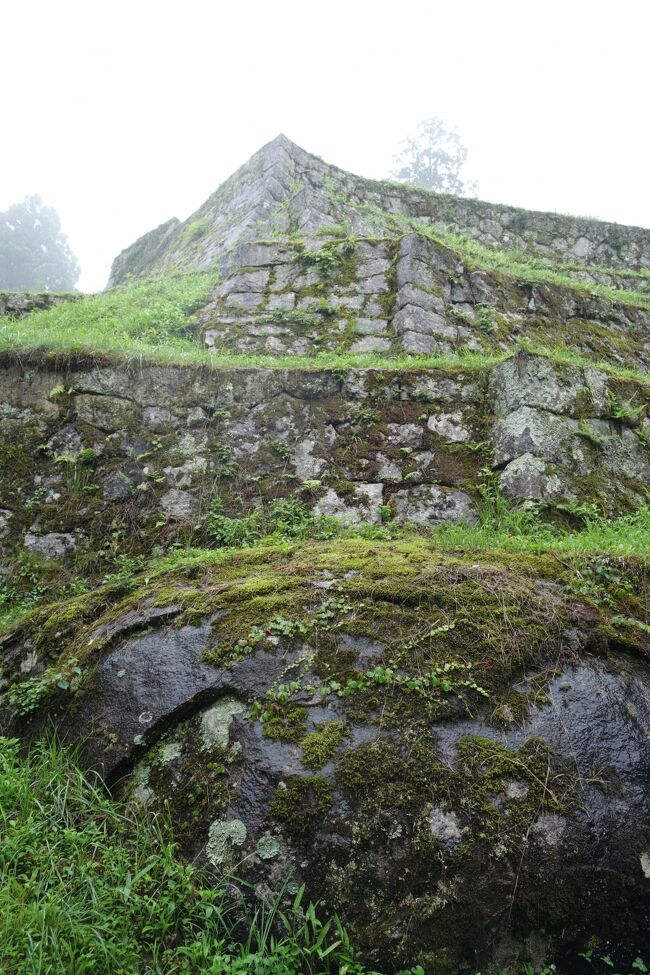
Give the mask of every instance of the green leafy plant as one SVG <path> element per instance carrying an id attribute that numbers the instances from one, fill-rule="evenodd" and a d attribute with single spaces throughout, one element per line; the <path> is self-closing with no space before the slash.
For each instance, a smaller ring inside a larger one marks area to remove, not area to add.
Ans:
<path id="1" fill-rule="evenodd" d="M 391 521 L 393 517 L 393 510 L 390 504 L 383 504 L 379 506 L 379 512 L 381 520 L 385 523 Z"/>
<path id="2" fill-rule="evenodd" d="M 472 671 L 470 666 L 457 661 L 453 661 L 430 669 L 427 673 L 414 675 L 403 673 L 392 667 L 379 665 L 367 671 L 360 673 L 358 677 L 350 678 L 344 683 L 330 681 L 323 690 L 324 694 L 332 692 L 341 697 L 347 697 L 375 686 L 398 688 L 404 691 L 430 697 L 432 693 L 445 694 L 458 694 L 463 690 L 471 690 L 483 697 L 488 698 L 490 694 L 469 677 L 457 678 L 456 673 Z"/>
<path id="3" fill-rule="evenodd" d="M 609 407 L 611 416 L 615 419 L 627 426 L 636 427 L 644 416 L 646 412 L 646 408 L 645 404 L 634 404 L 632 400 L 623 403 L 618 401 L 614 395 L 610 393 L 609 400 Z"/>
<path id="4" fill-rule="evenodd" d="M 100 485 L 92 482 L 92 472 L 87 469 L 87 465 L 96 458 L 94 452 L 91 448 L 85 448 L 77 457 L 71 457 L 67 455 L 60 455 L 56 457 L 54 462 L 65 469 L 65 480 L 66 490 L 71 494 L 92 494 L 100 490 Z"/>
<path id="5" fill-rule="evenodd" d="M 164 473 L 155 469 L 151 468 L 145 468 L 145 473 L 149 480 L 156 484 L 164 484 L 166 481 L 166 477 Z"/>
<path id="6" fill-rule="evenodd" d="M 339 267 L 344 260 L 353 256 L 357 245 L 356 239 L 350 236 L 336 238 L 317 250 L 303 250 L 298 253 L 298 259 L 305 268 L 315 268 L 319 276 L 323 281 L 327 281 L 334 277 Z"/>
<path id="7" fill-rule="evenodd" d="M 236 477 L 239 470 L 239 464 L 233 459 L 230 447 L 222 443 L 218 443 L 213 445 L 212 449 L 216 457 L 220 462 L 217 472 L 218 477 L 229 479 Z"/>
<path id="8" fill-rule="evenodd" d="M 361 533 L 363 527 L 344 528 L 336 519 L 322 516 L 312 516 L 302 502 L 295 497 L 278 499 L 269 504 L 254 508 L 250 514 L 238 516 L 225 515 L 222 498 L 214 498 L 208 513 L 202 518 L 197 527 L 204 530 L 210 542 L 220 547 L 248 547 L 265 538 L 270 539 L 312 538 L 327 539 L 340 536 L 344 531 Z M 311 492 L 321 486 L 319 481 L 303 482 L 300 489 Z"/>
<path id="9" fill-rule="evenodd" d="M 482 332 L 487 335 L 494 333 L 498 328 L 495 316 L 495 311 L 492 305 L 481 303 L 476 305 L 476 327 Z"/>
<path id="10" fill-rule="evenodd" d="M 336 308 L 327 298 L 321 298 L 318 303 L 317 308 L 317 312 L 321 315 L 327 318 L 333 318 L 336 314 Z"/>
<path id="11" fill-rule="evenodd" d="M 586 961 L 592 969 L 600 975 L 606 973 L 611 973 L 611 975 L 621 975 L 621 973 L 615 973 L 614 970 L 617 967 L 610 954 L 598 955 L 593 949 L 589 949 L 578 956 Z M 637 956 L 631 964 L 632 971 L 628 975 L 636 975 L 637 972 L 641 975 L 647 975 L 649 970 L 640 956 Z"/>
<path id="12" fill-rule="evenodd" d="M 301 487 L 304 491 L 312 492 L 316 490 L 321 487 L 322 483 L 319 479 L 309 479 L 302 482 Z"/>
<path id="13" fill-rule="evenodd" d="M 103 582 L 106 584 L 112 584 L 123 585 L 132 581 L 137 571 L 141 570 L 146 558 L 142 555 L 132 556 L 122 553 L 112 553 L 111 560 L 114 566 L 114 570 L 104 576 Z"/>
<path id="14" fill-rule="evenodd" d="M 75 691 L 79 685 L 82 673 L 77 657 L 71 657 L 62 663 L 48 668 L 41 674 L 11 685 L 5 695 L 5 702 L 13 710 L 16 715 L 24 716 L 36 710 L 48 698 L 58 691 Z"/>
<path id="15" fill-rule="evenodd" d="M 198 217 L 189 223 L 183 230 L 182 237 L 184 243 L 189 244 L 193 243 L 205 236 L 208 231 L 211 223 L 207 217 Z"/>
<path id="16" fill-rule="evenodd" d="M 259 538 L 260 532 L 259 516 L 255 513 L 245 517 L 230 517 L 223 514 L 221 510 L 221 502 L 217 500 L 213 504 L 209 513 L 205 518 L 206 533 L 211 541 L 219 547 L 243 547 L 251 545 Z"/>
<path id="17" fill-rule="evenodd" d="M 556 511 L 564 512 L 584 526 L 597 522 L 602 516 L 602 512 L 597 503 L 586 501 L 581 502 L 575 501 L 557 502 L 554 507 Z"/>
<path id="18" fill-rule="evenodd" d="M 380 421 L 381 417 L 381 414 L 379 410 L 366 407 L 357 409 L 354 414 L 352 419 L 355 424 L 374 424 Z"/>
<path id="19" fill-rule="evenodd" d="M 632 594 L 634 590 L 634 583 L 632 578 L 612 559 L 605 556 L 595 556 L 580 564 L 574 563 L 574 574 L 567 584 L 568 588 L 576 595 L 590 600 L 596 604 L 611 607 L 615 605 L 618 600 Z"/>
<path id="20" fill-rule="evenodd" d="M 612 624 L 619 626 L 635 628 L 650 636 L 650 625 L 642 621 L 621 615 L 614 615 L 611 619 Z"/>
<path id="21" fill-rule="evenodd" d="M 288 308 L 290 309 L 281 309 L 277 308 L 256 316 L 256 320 L 261 324 L 273 324 L 280 325 L 291 324 L 306 329 L 314 329 L 318 324 L 318 318 L 313 314 L 302 309 Z"/>
<path id="22" fill-rule="evenodd" d="M 293 619 L 277 616 L 265 623 L 252 625 L 246 637 L 240 638 L 230 652 L 228 659 L 232 661 L 241 659 L 252 652 L 263 641 L 274 641 L 279 638 L 291 639 L 297 637 L 312 638 L 316 632 L 325 632 L 333 628 L 338 618 L 342 617 L 351 612 L 354 607 L 342 596 L 334 596 L 327 599 L 314 609 L 310 610 L 306 616 L 297 619 Z M 357 604 L 357 608 L 362 604 Z"/>
<path id="23" fill-rule="evenodd" d="M 293 452 L 291 446 L 285 441 L 276 439 L 271 441 L 271 446 L 275 453 L 285 462 L 291 458 Z"/>

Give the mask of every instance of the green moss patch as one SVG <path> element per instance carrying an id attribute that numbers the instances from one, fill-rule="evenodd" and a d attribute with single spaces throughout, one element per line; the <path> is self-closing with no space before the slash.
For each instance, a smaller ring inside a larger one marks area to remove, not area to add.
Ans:
<path id="1" fill-rule="evenodd" d="M 272 817 L 284 826 L 291 835 L 298 837 L 304 837 L 314 832 L 322 823 L 323 818 L 328 814 L 332 805 L 332 786 L 328 779 L 321 776 L 304 776 L 291 779 L 279 787 L 271 803 L 270 809 Z"/>
<path id="2" fill-rule="evenodd" d="M 402 742 L 381 738 L 346 751 L 336 763 L 336 782 L 342 792 L 366 810 L 365 819 L 372 819 L 386 809 L 400 809 L 413 812 L 437 795 L 445 776 L 445 772 L 432 745 L 408 732 Z"/>
<path id="3" fill-rule="evenodd" d="M 343 742 L 349 733 L 346 723 L 342 721 L 325 721 L 318 725 L 315 730 L 304 738 L 301 743 L 303 764 L 308 768 L 314 770 L 320 769 L 330 760 L 337 749 Z"/>
<path id="4" fill-rule="evenodd" d="M 587 615 L 618 642 L 646 655 L 650 641 L 644 626 L 622 626 L 621 618 L 644 622 L 647 575 L 643 562 L 574 553 L 557 557 L 527 552 L 471 550 L 472 527 L 466 533 L 467 552 L 441 550 L 439 539 L 462 539 L 460 529 L 447 529 L 428 538 L 413 534 L 389 542 L 347 537 L 326 542 L 289 542 L 237 551 L 182 551 L 148 563 L 144 569 L 117 574 L 108 584 L 29 613 L 5 632 L 7 650 L 27 639 L 40 660 L 62 672 L 73 658 L 83 670 L 76 693 L 83 693 L 84 674 L 100 662 L 114 638 L 158 625 L 196 625 L 214 615 L 213 634 L 204 655 L 206 662 L 235 667 L 244 658 L 259 652 L 290 654 L 281 700 L 273 687 L 264 701 L 267 735 L 296 742 L 304 736 L 304 693 L 340 701 L 349 719 L 364 722 L 380 712 L 388 728 L 471 714 L 487 705 L 494 712 L 514 682 L 543 663 L 551 649 L 558 658 L 559 636 L 578 603 L 590 603 Z M 366 640 L 376 646 L 372 659 L 362 664 L 356 647 Z M 326 595 L 317 586 L 324 578 L 333 584 Z M 9 671 L 10 680 L 26 679 Z"/>
<path id="5" fill-rule="evenodd" d="M 265 709 L 262 716 L 262 724 L 266 737 L 285 742 L 298 742 L 304 737 L 307 717 L 307 708 L 297 705 L 285 704 L 271 709 Z"/>

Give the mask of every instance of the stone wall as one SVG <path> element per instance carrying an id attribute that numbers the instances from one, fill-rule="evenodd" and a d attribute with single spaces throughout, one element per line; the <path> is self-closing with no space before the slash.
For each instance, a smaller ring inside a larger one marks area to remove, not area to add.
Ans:
<path id="1" fill-rule="evenodd" d="M 5 612 L 0 675 L 0 730 L 25 742 L 56 726 L 60 740 L 82 741 L 83 757 L 128 801 L 172 817 L 181 851 L 190 861 L 241 872 L 251 898 L 284 897 L 288 876 L 345 923 L 368 964 L 395 971 L 415 961 L 436 972 L 495 970 L 527 958 L 568 971 L 594 935 L 613 952 L 635 952 L 648 931 L 648 578 L 637 559 L 468 548 L 430 534 L 444 523 L 471 523 L 514 505 L 574 528 L 596 511 L 615 516 L 647 504 L 650 475 L 650 385 L 610 364 L 648 367 L 650 318 L 643 296 L 628 304 L 569 286 L 486 270 L 389 215 L 408 216 L 462 230 L 486 243 L 558 256 L 612 285 L 615 267 L 648 267 L 648 232 L 438 196 L 359 179 L 327 166 L 281 138 L 253 157 L 185 224 L 169 220 L 114 262 L 113 283 L 149 273 L 218 268 L 222 278 L 195 324 L 209 347 L 253 355 L 305 355 L 313 368 L 229 368 L 162 366 L 54 353 L 6 352 L 0 363 L 0 594 Z M 508 351 L 525 335 L 540 345 L 567 342 L 608 368 L 522 351 L 512 355 L 460 357 L 458 350 Z M 318 368 L 317 350 L 387 357 L 382 368 Z M 68 296 L 8 296 L 0 313 L 17 314 Z M 282 511 L 283 538 L 252 545 Z M 412 353 L 436 354 L 437 367 L 418 367 Z M 392 522 L 418 524 L 419 532 L 386 531 Z"/>
<path id="2" fill-rule="evenodd" d="M 280 136 L 259 151 L 227 181 L 183 224 L 172 220 L 123 251 L 114 262 L 109 285 L 122 283 L 129 274 L 163 273 L 173 269 L 204 269 L 219 264 L 233 248 L 244 241 L 264 239 L 275 233 L 314 232 L 333 224 L 348 223 L 359 234 L 385 233 L 387 225 L 381 213 L 416 219 L 471 237 L 491 248 L 517 249 L 535 257 L 562 261 L 598 271 L 607 268 L 633 270 L 650 268 L 650 230 L 555 214 L 541 213 L 427 192 L 399 184 L 367 180 L 331 166 Z"/>
<path id="3" fill-rule="evenodd" d="M 523 337 L 548 345 L 568 344 L 585 355 L 645 369 L 650 363 L 650 311 L 583 290 L 547 283 L 518 280 L 484 269 L 467 266 L 452 249 L 411 232 L 395 240 L 370 238 L 354 240 L 317 236 L 239 244 L 223 261 L 224 279 L 197 318 L 207 345 L 215 350 L 250 354 L 311 355 L 317 352 L 378 353 L 382 355 L 447 354 L 462 349 L 485 351 L 511 348 Z"/>
<path id="4" fill-rule="evenodd" d="M 184 223 L 172 220 L 142 238 L 116 258 L 110 284 L 121 284 L 131 276 L 200 270 L 221 278 L 208 303 L 198 315 L 199 328 L 208 346 L 220 352 L 255 355 L 313 355 L 318 352 L 369 353 L 388 356 L 454 353 L 458 350 L 509 351 L 525 337 L 538 346 L 571 346 L 586 357 L 644 370 L 650 362 L 650 232 L 441 196 L 399 185 L 369 182 L 331 167 L 281 137 L 265 147 L 229 179 Z M 492 267 L 486 254 L 475 258 L 450 237 L 430 238 L 427 224 L 471 236 L 492 249 L 516 249 L 525 255 L 519 264 Z M 525 262 L 526 255 L 551 262 L 532 273 Z"/>
<path id="5" fill-rule="evenodd" d="M 371 370 L 198 370 L 146 366 L 141 368 L 83 365 L 55 368 L 41 362 L 4 365 L 0 387 L 0 411 L 3 429 L 0 512 L 5 553 L 23 548 L 45 557 L 65 558 L 83 554 L 92 561 L 117 530 L 133 551 L 146 551 L 179 538 L 205 541 L 200 522 L 218 497 L 224 513 L 240 516 L 280 498 L 296 498 L 315 514 L 336 516 L 345 522 L 393 520 L 427 525 L 476 519 L 483 484 L 518 502 L 527 499 L 570 507 L 591 500 L 613 514 L 642 503 L 650 476 L 647 433 L 648 391 L 634 382 L 615 379 L 600 370 L 557 364 L 543 357 L 521 354 L 489 369 Z"/>
<path id="6" fill-rule="evenodd" d="M 81 300 L 82 295 L 78 294 L 41 293 L 25 292 L 0 292 L 0 317 L 6 316 L 16 318 L 25 316 L 34 311 L 47 309 L 65 302 Z"/>

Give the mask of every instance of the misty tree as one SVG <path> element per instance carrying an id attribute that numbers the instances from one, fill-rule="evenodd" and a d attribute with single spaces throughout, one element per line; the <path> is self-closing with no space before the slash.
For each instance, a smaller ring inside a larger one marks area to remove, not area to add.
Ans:
<path id="1" fill-rule="evenodd" d="M 20 203 L 14 204 L 0 214 L 0 289 L 15 291 L 27 290 L 60 291 L 72 290 L 79 276 L 79 266 L 76 258 L 69 246 L 66 235 L 62 233 L 59 216 L 55 209 L 46 206 L 38 194 L 26 198 Z"/>
<path id="2" fill-rule="evenodd" d="M 449 128 L 440 118 L 432 117 L 420 122 L 415 135 L 402 142 L 400 152 L 394 156 L 395 168 L 391 174 L 393 178 L 431 190 L 458 195 L 470 195 L 476 191 L 476 184 L 465 181 L 462 177 L 462 172 L 466 162 L 467 150 L 462 143 L 456 130 Z"/>

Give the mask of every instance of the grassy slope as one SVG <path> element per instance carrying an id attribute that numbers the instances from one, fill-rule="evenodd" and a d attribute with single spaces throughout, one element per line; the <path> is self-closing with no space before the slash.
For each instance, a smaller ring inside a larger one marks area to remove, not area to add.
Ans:
<path id="1" fill-rule="evenodd" d="M 253 367 L 274 368 L 405 368 L 452 365 L 485 366 L 506 356 L 497 349 L 488 354 L 477 353 L 447 357 L 438 356 L 388 357 L 384 355 L 318 354 L 314 356 L 258 356 L 213 354 L 204 348 L 194 334 L 192 314 L 206 304 L 216 281 L 215 274 L 198 272 L 138 280 L 106 292 L 36 312 L 19 319 L 0 319 L 0 352 L 16 353 L 38 351 L 56 355 L 82 354 L 119 361 L 130 360 L 221 368 Z M 625 272 L 597 267 L 612 277 L 639 280 L 639 290 L 633 291 L 575 278 L 576 273 L 589 273 L 589 267 L 534 258 L 517 251 L 489 248 L 472 239 L 411 218 L 389 214 L 367 204 L 358 208 L 376 220 L 383 233 L 396 238 L 405 233 L 418 233 L 455 252 L 468 267 L 489 269 L 517 282 L 541 284 L 585 294 L 595 295 L 620 303 L 650 310 L 650 293 L 640 289 L 650 286 L 650 271 Z M 547 354 L 577 358 L 566 348 L 543 349 Z"/>
<path id="2" fill-rule="evenodd" d="M 402 540 L 417 547 L 425 544 L 445 553 L 482 554 L 497 560 L 507 555 L 524 560 L 529 556 L 550 555 L 567 564 L 567 584 L 580 586 L 592 563 L 610 560 L 634 560 L 650 566 L 650 510 L 645 508 L 615 519 L 602 518 L 591 505 L 568 512 L 574 523 L 580 522 L 580 527 L 571 530 L 544 520 L 543 506 L 533 506 L 510 510 L 499 496 L 484 504 L 478 524 L 442 524 L 431 531 L 420 526 L 376 525 L 343 526 L 336 518 L 312 516 L 299 501 L 280 501 L 267 511 L 255 507 L 248 515 L 229 517 L 216 508 L 208 514 L 206 533 L 214 548 L 177 548 L 162 557 L 146 559 L 146 577 L 152 580 L 173 570 L 182 570 L 186 564 L 199 568 L 220 565 L 228 556 L 241 552 L 260 552 L 278 545 L 285 547 L 308 543 L 314 550 L 331 542 L 361 539 L 377 545 Z M 39 576 L 34 570 L 17 590 L 6 584 L 0 587 L 0 633 L 19 624 L 33 614 L 37 617 L 76 596 L 84 599 L 89 590 L 89 581 L 82 576 Z M 107 594 L 112 587 L 133 587 L 142 569 L 144 558 L 116 555 L 116 570 L 103 579 Z M 645 617 L 639 621 L 644 626 L 650 622 Z"/>
<path id="3" fill-rule="evenodd" d="M 404 370 L 422 368 L 485 368 L 504 360 L 511 352 L 484 353 L 461 350 L 454 356 L 437 355 L 390 357 L 378 354 L 344 354 L 324 353 L 311 356 L 233 355 L 216 354 L 204 349 L 193 333 L 193 313 L 207 302 L 214 280 L 210 275 L 198 273 L 137 281 L 108 292 L 87 296 L 79 302 L 67 303 L 17 319 L 0 319 L 0 353 L 18 359 L 36 354 L 55 361 L 78 357 L 100 363 L 142 362 L 214 369 L 259 368 L 335 369 L 368 368 Z M 517 347 L 575 365 L 595 365 L 613 374 L 647 383 L 647 376 L 641 372 L 585 359 L 569 348 L 555 347 L 551 348 L 520 339 Z"/>
<path id="4" fill-rule="evenodd" d="M 370 525 L 344 529 L 332 519 L 313 518 L 305 512 L 299 520 L 271 526 L 254 512 L 247 517 L 229 518 L 216 514 L 212 533 L 215 549 L 178 548 L 156 558 L 125 560 L 119 572 L 109 575 L 99 585 L 75 587 L 43 587 L 37 595 L 16 593 L 0 610 L 0 634 L 19 630 L 49 666 L 43 674 L 24 680 L 20 674 L 3 695 L 3 702 L 25 714 L 38 706 L 63 680 L 74 683 L 77 664 L 83 667 L 89 652 L 84 628 L 92 621 L 93 628 L 145 600 L 161 607 L 180 602 L 187 621 L 207 614 L 206 590 L 191 580 L 204 577 L 219 581 L 216 598 L 220 608 L 222 583 L 235 576 L 247 594 L 263 586 L 253 616 L 233 638 L 247 636 L 249 624 L 264 625 L 266 619 L 295 615 L 293 584 L 303 586 L 302 574 L 288 581 L 268 567 L 290 561 L 336 573 L 344 563 L 353 570 L 363 566 L 396 589 L 405 565 L 436 564 L 436 560 L 464 563 L 474 560 L 513 572 L 519 577 L 547 577 L 571 594 L 591 603 L 598 613 L 614 605 L 606 587 L 613 583 L 618 603 L 610 621 L 621 641 L 644 637 L 650 630 L 646 604 L 635 597 L 638 582 L 650 571 L 650 512 L 646 509 L 610 521 L 586 511 L 582 530 L 567 531 L 544 522 L 538 510 L 520 509 L 513 512 L 488 512 L 479 525 L 446 525 L 433 530 Z M 236 613 L 230 622 L 237 629 Z"/>
<path id="5" fill-rule="evenodd" d="M 192 313 L 206 303 L 213 280 L 205 274 L 191 274 L 182 276 L 140 281 L 96 295 L 87 296 L 79 302 L 66 303 L 16 319 L 0 319 L 0 350 L 15 353 L 19 350 L 42 350 L 62 354 L 87 353 L 112 357 L 118 360 L 142 357 L 161 362 L 191 362 L 201 351 L 193 337 L 190 326 Z"/>
<path id="6" fill-rule="evenodd" d="M 581 293 L 596 295 L 617 302 L 646 309 L 650 309 L 650 295 L 641 289 L 650 286 L 650 270 L 626 271 L 613 268 L 558 261 L 534 257 L 521 251 L 503 248 L 491 248 L 472 238 L 417 219 L 394 214 L 387 214 L 370 205 L 364 205 L 359 208 L 383 221 L 397 233 L 416 232 L 452 250 L 472 268 L 482 268 L 500 272 L 521 282 L 551 285 Z M 603 272 L 613 279 L 633 279 L 639 283 L 636 290 L 612 286 L 580 278 L 574 275 Z"/>

